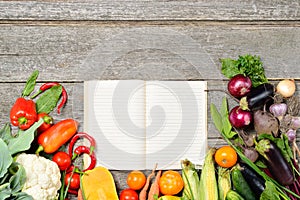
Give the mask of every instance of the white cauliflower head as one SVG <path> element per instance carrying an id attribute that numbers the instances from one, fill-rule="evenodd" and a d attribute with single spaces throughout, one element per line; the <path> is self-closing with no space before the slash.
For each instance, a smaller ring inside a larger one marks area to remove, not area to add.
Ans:
<path id="1" fill-rule="evenodd" d="M 52 200 L 58 198 L 58 191 L 61 186 L 61 176 L 60 171 L 56 163 L 50 160 L 38 155 L 32 154 L 27 154 L 23 153 L 17 156 L 16 162 L 20 163 L 25 169 L 26 173 L 26 181 L 22 191 L 32 196 L 34 200 Z"/>

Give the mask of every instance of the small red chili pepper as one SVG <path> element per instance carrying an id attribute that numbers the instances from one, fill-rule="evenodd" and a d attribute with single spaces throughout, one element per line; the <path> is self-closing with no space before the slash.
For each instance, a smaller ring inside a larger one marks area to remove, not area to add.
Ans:
<path id="1" fill-rule="evenodd" d="M 81 171 L 85 172 L 85 171 L 93 169 L 96 165 L 96 157 L 94 151 L 91 151 L 91 149 L 89 147 L 81 145 L 81 146 L 76 147 L 74 151 L 74 153 L 72 159 L 72 160 L 74 159 L 78 156 L 82 154 L 86 154 L 89 155 L 90 159 L 90 163 L 88 167 Z"/>
<path id="2" fill-rule="evenodd" d="M 49 115 L 48 114 L 43 112 L 44 113 L 38 113 L 37 116 L 37 121 L 39 121 L 42 117 L 44 121 L 44 122 L 37 130 L 38 133 L 41 133 L 45 131 L 50 128 L 53 124 L 53 118 Z"/>
<path id="3" fill-rule="evenodd" d="M 60 83 L 56 82 L 48 82 L 50 83 L 46 83 L 41 86 L 40 87 L 38 92 L 32 96 L 31 97 L 32 99 L 39 95 L 39 94 L 52 87 L 57 85 L 61 85 L 62 87 L 62 99 L 60 103 L 57 108 L 57 113 L 60 114 L 61 110 L 62 107 L 66 104 L 68 97 L 67 93 L 65 89 Z"/>
<path id="4" fill-rule="evenodd" d="M 68 192 L 68 193 L 73 194 L 77 196 L 78 194 L 78 190 L 70 189 L 69 187 Z"/>
<path id="5" fill-rule="evenodd" d="M 90 143 L 90 149 L 92 149 L 92 152 L 96 145 L 95 139 L 91 136 L 88 134 L 84 132 L 77 132 L 72 138 L 69 144 L 69 149 L 68 147 L 69 153 L 69 154 L 72 158 L 73 153 L 73 149 L 74 145 L 78 139 L 83 138 L 87 139 Z"/>
<path id="6" fill-rule="evenodd" d="M 37 120 L 36 106 L 34 101 L 25 99 L 26 98 L 21 97 L 17 99 L 10 111 L 10 116 L 11 124 L 14 126 L 18 126 L 21 130 L 25 130 L 29 128 L 32 124 L 34 124 Z"/>

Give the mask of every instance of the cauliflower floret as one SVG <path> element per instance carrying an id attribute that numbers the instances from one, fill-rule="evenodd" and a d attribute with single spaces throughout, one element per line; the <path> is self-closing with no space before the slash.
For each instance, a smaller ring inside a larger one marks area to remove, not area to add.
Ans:
<path id="1" fill-rule="evenodd" d="M 27 154 L 23 153 L 17 156 L 16 162 L 20 163 L 25 169 L 26 173 L 26 181 L 22 191 L 32 196 L 34 200 L 51 200 L 56 199 L 58 195 L 57 191 L 61 188 L 61 176 L 60 171 L 56 163 L 50 160 L 38 155 L 32 154 Z"/>

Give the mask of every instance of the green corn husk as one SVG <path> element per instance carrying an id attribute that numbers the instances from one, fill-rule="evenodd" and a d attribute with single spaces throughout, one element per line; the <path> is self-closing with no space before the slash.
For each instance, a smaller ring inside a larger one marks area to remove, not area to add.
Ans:
<path id="1" fill-rule="evenodd" d="M 185 159 L 186 160 L 181 161 L 182 169 L 182 175 L 184 183 L 184 188 L 183 193 L 182 200 L 200 200 L 200 189 L 199 191 L 200 183 L 200 179 L 196 169 L 195 170 L 195 165 L 191 162 L 189 160 Z"/>
<path id="2" fill-rule="evenodd" d="M 201 172 L 200 181 L 200 200 L 218 200 L 218 188 L 216 178 L 214 161 L 213 157 L 216 151 L 216 149 L 214 148 L 210 148 L 208 152 L 205 159 L 203 167 Z"/>
<path id="3" fill-rule="evenodd" d="M 221 200 L 225 200 L 227 192 L 231 189 L 231 183 L 230 170 L 226 168 L 220 167 L 218 167 L 218 183 L 219 199 Z"/>

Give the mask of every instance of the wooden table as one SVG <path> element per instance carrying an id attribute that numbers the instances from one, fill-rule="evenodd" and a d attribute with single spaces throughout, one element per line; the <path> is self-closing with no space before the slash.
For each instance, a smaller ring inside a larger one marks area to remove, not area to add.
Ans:
<path id="1" fill-rule="evenodd" d="M 300 73 L 300 0 L 272 1 L 268 0 L 250 1 L 229 0 L 221 1 L 144 1 L 116 1 L 77 0 L 71 1 L 50 0 L 46 1 L 0 1 L 0 83 L 1 103 L 0 122 L 1 126 L 9 120 L 9 109 L 23 88 L 25 81 L 34 69 L 40 70 L 38 84 L 54 80 L 62 83 L 66 88 L 69 94 L 69 100 L 61 115 L 54 115 L 56 120 L 72 116 L 81 123 L 80 130 L 83 126 L 83 81 L 95 79 L 187 80 L 207 80 L 209 89 L 219 88 L 224 89 L 228 80 L 220 73 L 220 64 L 219 59 L 228 57 L 235 58 L 239 55 L 250 54 L 258 55 L 262 58 L 267 77 L 273 81 L 283 78 L 295 78 L 298 84 Z M 208 115 L 208 140 L 210 146 L 218 146 L 224 143 Z M 125 179 L 126 172 L 113 171 L 115 180 L 119 189 L 126 187 Z M 220 99 L 225 95 L 219 92 L 208 92 L 208 104 L 213 103 L 220 106 Z"/>

